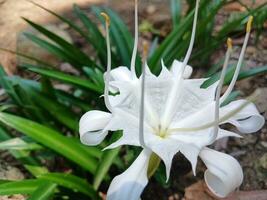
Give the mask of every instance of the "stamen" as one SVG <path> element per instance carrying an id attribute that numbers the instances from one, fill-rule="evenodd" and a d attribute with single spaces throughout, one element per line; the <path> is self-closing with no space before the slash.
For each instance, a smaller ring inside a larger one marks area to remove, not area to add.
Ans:
<path id="1" fill-rule="evenodd" d="M 132 54 L 131 63 L 130 69 L 131 69 L 132 76 L 135 78 L 136 76 L 135 66 L 137 53 L 138 43 L 138 0 L 135 0 L 135 31 L 134 46 Z"/>
<path id="2" fill-rule="evenodd" d="M 193 26 L 192 31 L 189 47 L 188 49 L 182 65 L 182 76 L 183 74 L 183 73 L 188 62 L 192 52 L 195 39 L 196 30 L 197 22 L 198 15 L 199 5 L 200 0 L 196 0 L 196 4 L 194 16 Z"/>
<path id="3" fill-rule="evenodd" d="M 165 110 L 161 119 L 161 123 L 163 127 L 163 128 L 167 128 L 173 116 L 175 105 L 177 102 L 177 98 L 179 94 L 179 91 L 181 91 L 180 87 L 182 87 L 182 81 L 185 68 L 189 60 L 190 55 L 191 55 L 194 43 L 196 30 L 197 20 L 198 17 L 199 3 L 200 0 L 196 0 L 196 6 L 194 16 L 194 18 L 192 32 L 189 47 L 184 60 L 181 67 L 183 67 L 182 68 L 178 78 L 177 76 L 177 80 L 174 84 L 168 96 L 168 99 L 166 103 Z"/>
<path id="4" fill-rule="evenodd" d="M 259 95 L 259 93 L 255 93 L 255 94 L 247 98 L 246 101 L 239 106 L 235 109 L 230 112 L 219 119 L 219 124 L 227 120 L 235 115 L 243 109 L 249 104 L 255 101 Z M 177 131 L 184 132 L 191 132 L 198 131 L 202 130 L 207 129 L 216 125 L 218 122 L 214 121 L 200 126 L 199 127 L 187 128 L 177 128 L 169 129 L 169 132 L 179 132 Z"/>
<path id="5" fill-rule="evenodd" d="M 221 92 L 223 85 L 225 76 L 227 67 L 229 63 L 230 57 L 232 50 L 232 41 L 229 37 L 227 40 L 227 50 L 225 60 L 221 74 L 219 83 L 217 88 L 215 100 L 215 118 L 214 133 L 211 139 L 211 144 L 215 141 L 218 135 L 219 127 L 219 117 L 220 99 Z"/>
<path id="6" fill-rule="evenodd" d="M 143 47 L 143 60 L 142 75 L 141 92 L 140 112 L 139 123 L 139 135 L 140 145 L 143 147 L 145 147 L 144 134 L 144 114 L 145 96 L 145 80 L 146 74 L 145 70 L 146 66 L 146 59 L 148 52 L 148 43 L 144 42 Z"/>
<path id="7" fill-rule="evenodd" d="M 250 35 L 252 22 L 254 17 L 250 16 L 248 22 L 247 21 L 246 33 L 243 45 L 241 51 L 240 55 L 235 72 L 230 84 L 226 91 L 223 95 L 220 100 L 221 103 L 224 102 L 229 95 L 232 91 L 237 80 L 241 67 L 242 63 L 245 53 L 248 42 L 249 37 Z"/>
<path id="8" fill-rule="evenodd" d="M 109 34 L 110 18 L 106 13 L 102 12 L 101 11 L 101 15 L 105 18 L 105 23 L 106 37 L 107 55 L 107 69 L 105 79 L 104 99 L 105 104 L 107 108 L 111 113 L 112 111 L 112 107 L 110 103 L 108 95 L 109 93 L 109 85 L 110 79 L 111 61 L 111 54 L 110 41 Z"/>

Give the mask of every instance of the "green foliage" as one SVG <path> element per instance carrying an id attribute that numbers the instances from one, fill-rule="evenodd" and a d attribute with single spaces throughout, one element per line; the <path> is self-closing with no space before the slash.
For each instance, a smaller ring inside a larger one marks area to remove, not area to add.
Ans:
<path id="1" fill-rule="evenodd" d="M 104 142 L 100 147 L 88 147 L 81 144 L 78 138 L 78 122 L 81 115 L 86 111 L 97 108 L 105 109 L 103 101 L 99 96 L 103 93 L 104 85 L 103 76 L 106 66 L 106 54 L 105 38 L 99 27 L 99 23 L 105 23 L 99 13 L 105 10 L 111 18 L 110 32 L 112 48 L 112 67 L 123 66 L 129 66 L 133 47 L 133 37 L 126 25 L 116 12 L 111 9 L 93 6 L 91 10 L 98 21 L 93 21 L 88 15 L 75 4 L 72 11 L 80 22 L 76 23 L 35 3 L 34 4 L 68 25 L 88 43 L 94 52 L 94 57 L 89 56 L 78 47 L 40 25 L 24 18 L 26 22 L 49 40 L 29 33 L 24 34 L 31 41 L 63 61 L 68 63 L 77 70 L 79 75 L 66 73 L 50 63 L 20 52 L 1 49 L 33 61 L 38 64 L 21 63 L 19 67 L 24 70 L 38 75 L 40 81 L 30 80 L 15 76 L 10 77 L 6 75 L 2 67 L 0 67 L 0 84 L 9 97 L 0 105 L 0 149 L 9 151 L 12 156 L 19 160 L 24 167 L 31 174 L 32 179 L 17 181 L 0 181 L 0 195 L 23 194 L 29 195 L 29 199 L 49 199 L 64 196 L 70 197 L 80 195 L 86 199 L 99 199 L 98 192 L 100 185 L 108 185 L 110 167 L 115 165 L 120 168 L 125 168 L 126 164 L 119 156 L 120 148 L 106 151 L 100 151 L 108 143 Z M 200 12 L 195 46 L 191 61 L 198 61 L 197 65 L 210 67 L 206 77 L 210 78 L 202 86 L 207 87 L 219 79 L 221 63 L 211 67 L 209 60 L 211 54 L 217 49 L 223 46 L 227 37 L 242 33 L 247 16 L 251 14 L 255 16 L 255 23 L 254 28 L 259 36 L 262 30 L 263 24 L 267 17 L 265 4 L 254 9 L 250 9 L 245 13 L 237 15 L 224 23 L 220 31 L 214 34 L 214 27 L 215 17 L 218 12 L 228 1 L 218 1 L 202 0 L 200 7 Z M 181 0 L 170 0 L 172 23 L 173 28 L 165 39 L 155 35 L 149 54 L 149 66 L 155 72 L 159 72 L 161 58 L 169 67 L 174 59 L 181 59 L 185 54 L 189 43 L 194 11 L 194 1 L 188 0 L 189 8 L 187 15 L 182 15 Z M 241 72 L 238 78 L 243 79 L 267 72 L 267 66 L 261 66 Z M 230 83 L 236 65 L 231 65 L 228 69 L 224 84 Z M 43 163 L 50 159 L 55 162 L 59 161 L 60 168 L 53 171 L 53 167 Z M 69 86 L 69 90 L 65 91 L 56 87 L 56 82 Z M 234 92 L 225 104 L 237 97 L 240 92 Z M 138 55 L 136 65 L 140 73 L 141 63 L 140 56 Z M 116 133 L 110 138 L 110 142 L 118 138 L 120 134 Z M 156 176 L 158 180 L 162 182 L 162 169 Z M 127 156 L 135 153 L 126 148 Z"/>

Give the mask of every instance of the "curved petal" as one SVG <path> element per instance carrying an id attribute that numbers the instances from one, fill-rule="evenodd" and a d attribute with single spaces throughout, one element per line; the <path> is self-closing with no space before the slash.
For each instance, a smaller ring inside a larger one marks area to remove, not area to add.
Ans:
<path id="1" fill-rule="evenodd" d="M 180 73 L 181 68 L 182 66 L 182 62 L 178 61 L 179 60 L 174 60 L 170 70 L 172 74 L 178 75 L 176 74 Z M 184 72 L 183 77 L 184 78 L 186 79 L 190 77 L 193 71 L 192 67 L 188 65 L 185 68 Z"/>
<path id="2" fill-rule="evenodd" d="M 232 117 L 226 121 L 230 123 L 237 127 L 238 130 L 243 133 L 251 133 L 256 132 L 261 129 L 265 122 L 265 120 L 263 116 L 261 116 L 256 107 L 253 103 L 250 103 Z M 246 102 L 246 100 L 236 100 L 238 101 L 234 101 L 220 109 L 222 113 L 225 112 L 225 113 L 230 112 L 235 109 L 242 104 Z"/>
<path id="3" fill-rule="evenodd" d="M 179 142 L 172 140 L 168 138 L 162 138 L 158 136 L 152 135 L 147 137 L 147 135 L 145 135 L 145 143 L 153 152 L 159 156 L 164 163 L 166 170 L 166 182 L 168 181 L 170 174 L 172 163 L 173 158 L 176 153 L 178 153 L 179 149 Z"/>
<path id="4" fill-rule="evenodd" d="M 111 80 L 114 81 L 131 81 L 132 79 L 131 71 L 126 67 L 124 66 L 120 66 L 122 67 L 118 67 L 110 71 Z"/>
<path id="5" fill-rule="evenodd" d="M 132 81 L 132 77 L 131 72 L 127 67 L 121 66 L 122 67 L 118 67 L 110 71 L 110 89 L 109 87 L 110 92 L 114 93 L 118 92 L 120 88 L 116 85 L 120 85 L 122 83 L 127 82 L 125 83 Z M 106 77 L 106 73 L 105 72 L 104 77 Z"/>
<path id="6" fill-rule="evenodd" d="M 242 138 L 242 136 L 238 134 L 227 130 L 221 129 L 219 129 L 218 134 L 216 140 L 217 140 L 227 137 L 233 137 Z"/>
<path id="7" fill-rule="evenodd" d="M 210 190 L 217 196 L 221 198 L 225 197 L 232 192 L 241 185 L 241 184 L 243 180 L 243 172 L 241 167 L 237 160 L 229 155 L 213 150 L 208 148 L 204 148 L 200 153 L 200 156 L 203 161 L 207 167 L 208 168 L 205 172 L 204 177 L 205 177 L 205 181 Z"/>
<path id="8" fill-rule="evenodd" d="M 97 145 L 103 141 L 107 134 L 107 133 L 108 132 L 103 130 L 110 120 L 112 115 L 109 113 L 101 111 L 94 110 L 86 113 L 82 116 L 79 123 L 79 127 L 80 139 L 83 144 L 90 145 Z"/>
<path id="9" fill-rule="evenodd" d="M 149 161 L 150 159 L 151 151 L 144 149 L 137 158 L 132 164 L 125 172 L 120 175 L 116 176 L 112 181 L 108 190 L 107 195 L 107 200 L 139 200 L 142 192 L 148 182 L 147 173 Z"/>

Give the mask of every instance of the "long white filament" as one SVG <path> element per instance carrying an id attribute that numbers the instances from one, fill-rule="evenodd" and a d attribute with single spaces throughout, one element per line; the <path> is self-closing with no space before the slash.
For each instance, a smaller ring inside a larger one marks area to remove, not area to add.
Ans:
<path id="1" fill-rule="evenodd" d="M 144 134 L 144 114 L 145 106 L 145 80 L 146 74 L 145 70 L 146 66 L 146 58 L 148 50 L 148 46 L 147 43 L 144 43 L 144 52 L 143 59 L 142 74 L 141 91 L 141 96 L 140 109 L 139 126 L 139 135 L 140 145 L 143 147 L 145 147 Z"/>
<path id="2" fill-rule="evenodd" d="M 198 16 L 199 4 L 200 0 L 196 0 L 196 5 L 195 9 L 193 25 L 191 37 L 189 47 L 187 51 L 186 55 L 183 61 L 182 68 L 182 75 L 191 55 L 193 48 L 195 39 L 196 29 Z"/>
<path id="3" fill-rule="evenodd" d="M 135 0 L 135 29 L 134 44 L 133 53 L 132 51 L 131 65 L 130 67 L 133 78 L 136 78 L 136 73 L 135 66 L 137 53 L 138 43 L 138 0 Z"/>
<path id="4" fill-rule="evenodd" d="M 235 109 L 234 109 L 230 112 L 224 115 L 224 116 L 219 119 L 219 123 L 223 122 L 228 120 L 230 118 L 237 114 L 239 112 L 252 102 L 254 102 L 257 98 L 260 95 L 256 93 L 246 99 L 246 101 L 240 105 Z M 167 130 L 170 132 L 168 133 L 183 132 L 191 132 L 198 131 L 206 129 L 213 127 L 218 124 L 218 122 L 213 121 L 208 123 L 197 127 L 189 128 L 174 128 Z"/>
<path id="5" fill-rule="evenodd" d="M 112 107 L 110 103 L 108 93 L 109 95 L 109 84 L 110 80 L 111 62 L 111 53 L 110 40 L 109 33 L 110 19 L 108 15 L 106 13 L 102 12 L 101 14 L 105 19 L 105 25 L 106 37 L 107 55 L 107 69 L 105 79 L 104 99 L 105 104 L 107 108 L 111 113 L 112 111 Z"/>
<path id="6" fill-rule="evenodd" d="M 232 41 L 229 37 L 227 41 L 227 50 L 225 59 L 223 67 L 221 74 L 219 83 L 216 91 L 215 102 L 215 123 L 213 135 L 211 139 L 211 144 L 215 141 L 218 135 L 219 127 L 219 117 L 220 99 L 221 92 L 223 85 L 225 76 L 227 67 L 229 63 L 230 58 L 232 50 Z"/>
<path id="7" fill-rule="evenodd" d="M 173 109 L 176 107 L 174 106 L 177 102 L 177 97 L 179 94 L 180 88 L 178 87 L 182 87 L 182 83 L 181 83 L 183 76 L 184 71 L 187 64 L 191 55 L 195 39 L 196 30 L 198 15 L 199 5 L 199 1 L 201 0 L 196 0 L 196 4 L 194 16 L 192 32 L 190 42 L 189 47 L 187 51 L 186 55 L 181 67 L 182 68 L 181 71 L 179 69 L 180 74 L 178 74 L 177 80 L 171 90 L 167 101 L 164 113 L 161 120 L 161 124 L 164 130 L 165 129 L 168 127 L 168 126 L 173 116 L 169 113 L 173 113 Z"/>
<path id="8" fill-rule="evenodd" d="M 223 95 L 220 100 L 221 103 L 224 102 L 229 95 L 232 91 L 237 80 L 242 64 L 242 63 L 245 53 L 249 38 L 251 30 L 252 20 L 253 22 L 253 18 L 254 17 L 250 16 L 247 24 L 246 33 L 244 41 L 239 58 L 235 72 L 230 84 L 226 91 Z"/>

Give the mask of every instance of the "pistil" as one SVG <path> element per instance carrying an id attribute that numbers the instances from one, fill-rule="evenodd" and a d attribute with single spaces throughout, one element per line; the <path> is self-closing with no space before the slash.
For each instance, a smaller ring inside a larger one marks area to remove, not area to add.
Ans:
<path id="1" fill-rule="evenodd" d="M 105 21 L 106 38 L 107 54 L 107 68 L 105 80 L 104 98 L 105 104 L 107 108 L 111 113 L 112 111 L 112 107 L 109 100 L 109 85 L 110 79 L 111 61 L 111 54 L 110 41 L 109 34 L 110 18 L 106 13 L 102 12 L 101 15 L 104 17 Z"/>

